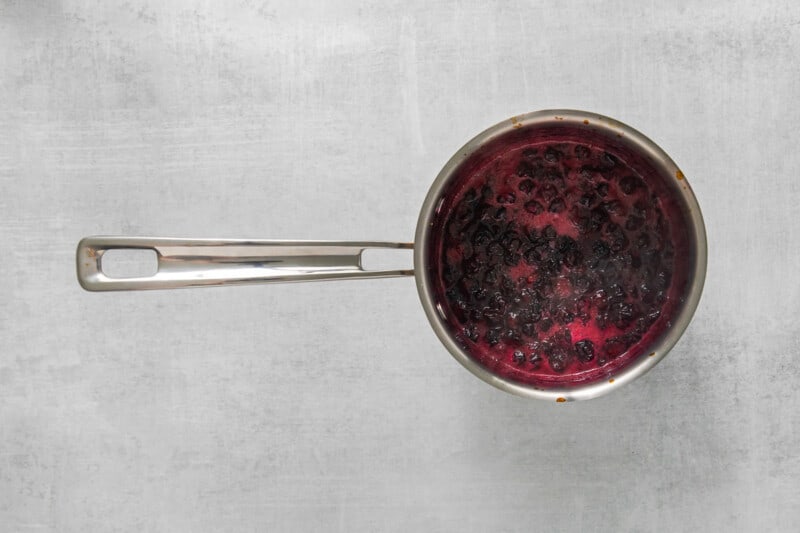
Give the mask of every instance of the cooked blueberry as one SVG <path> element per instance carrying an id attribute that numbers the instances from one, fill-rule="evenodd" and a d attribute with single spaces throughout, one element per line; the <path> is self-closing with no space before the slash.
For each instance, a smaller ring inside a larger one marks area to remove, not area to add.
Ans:
<path id="1" fill-rule="evenodd" d="M 596 187 L 596 191 L 599 196 L 603 197 L 607 196 L 607 195 L 609 191 L 609 187 L 607 183 L 605 182 L 600 182 Z"/>
<path id="2" fill-rule="evenodd" d="M 594 343 L 590 340 L 587 339 L 576 342 L 574 346 L 579 360 L 583 362 L 589 362 L 595 357 Z"/>
<path id="3" fill-rule="evenodd" d="M 635 231 L 642 227 L 644 223 L 644 219 L 640 217 L 635 215 L 630 215 L 627 219 L 625 223 L 625 228 L 630 231 Z"/>
<path id="4" fill-rule="evenodd" d="M 576 157 L 580 159 L 584 159 L 588 157 L 590 153 L 589 149 L 585 146 L 581 145 L 576 145 L 574 151 Z"/>
<path id="5" fill-rule="evenodd" d="M 535 352 L 532 352 L 529 356 L 529 362 L 534 366 L 532 367 L 537 368 L 541 365 L 542 359 L 542 358 L 540 354 Z"/>
<path id="6" fill-rule="evenodd" d="M 529 321 L 523 323 L 520 327 L 522 334 L 529 337 L 535 337 L 536 333 L 535 332 L 535 324 Z"/>
<path id="7" fill-rule="evenodd" d="M 551 225 L 547 225 L 542 231 L 542 236 L 546 239 L 551 241 L 555 239 L 557 235 L 557 233 L 555 229 Z"/>
<path id="8" fill-rule="evenodd" d="M 529 179 L 525 179 L 520 182 L 518 186 L 519 190 L 524 193 L 529 193 L 533 190 L 534 186 L 534 182 L 533 181 Z"/>
<path id="9" fill-rule="evenodd" d="M 620 302 L 612 305 L 609 310 L 609 317 L 611 320 L 618 328 L 623 329 L 627 328 L 635 318 L 633 305 L 626 302 Z"/>
<path id="10" fill-rule="evenodd" d="M 522 176 L 533 177 L 533 169 L 531 165 L 526 161 L 521 161 L 518 166 L 516 172 L 517 176 Z"/>
<path id="11" fill-rule="evenodd" d="M 600 159 L 601 164 L 604 168 L 609 169 L 614 168 L 617 164 L 619 160 L 612 154 L 608 153 L 609 152 L 604 152 Z"/>
<path id="12" fill-rule="evenodd" d="M 576 250 L 570 250 L 565 252 L 563 257 L 563 261 L 565 265 L 571 268 L 577 267 L 582 264 L 583 260 L 583 255 L 580 251 Z"/>
<path id="13" fill-rule="evenodd" d="M 538 201 L 534 200 L 527 201 L 524 206 L 524 209 L 528 212 L 535 215 L 543 212 L 543 207 Z"/>
<path id="14" fill-rule="evenodd" d="M 596 258 L 605 258 L 609 256 L 611 250 L 608 244 L 604 241 L 600 240 L 597 240 L 593 243 L 592 248 L 593 256 Z"/>
<path id="15" fill-rule="evenodd" d="M 631 194 L 643 186 L 641 179 L 636 176 L 629 175 L 621 179 L 619 184 L 621 191 L 627 195 Z"/>
<path id="16" fill-rule="evenodd" d="M 581 206 L 586 207 L 591 207 L 591 206 L 597 198 L 597 195 L 592 192 L 583 194 L 579 199 L 578 202 Z"/>
<path id="17" fill-rule="evenodd" d="M 561 328 L 553 337 L 553 341 L 557 343 L 563 347 L 567 347 L 572 344 L 571 330 L 568 328 Z"/>
<path id="18" fill-rule="evenodd" d="M 503 259 L 505 265 L 511 267 L 516 266 L 519 262 L 521 258 L 521 254 L 518 253 L 506 252 Z"/>
<path id="19" fill-rule="evenodd" d="M 549 202 L 553 200 L 558 194 L 557 188 L 553 185 L 548 184 L 541 188 L 540 191 L 541 196 L 544 201 Z"/>
<path id="20" fill-rule="evenodd" d="M 566 368 L 568 364 L 569 358 L 567 351 L 560 347 L 554 347 L 547 355 L 549 364 L 552 370 L 559 373 L 563 372 Z"/>
<path id="21" fill-rule="evenodd" d="M 544 159 L 548 162 L 553 163 L 558 162 L 561 158 L 563 154 L 558 150 L 552 147 L 548 147 L 545 151 L 544 155 Z"/>
<path id="22" fill-rule="evenodd" d="M 520 248 L 522 244 L 522 240 L 518 236 L 516 232 L 511 231 L 506 233 L 501 239 L 501 244 L 507 252 L 516 253 Z"/>
<path id="23" fill-rule="evenodd" d="M 548 210 L 553 213 L 560 213 L 566 208 L 566 204 L 562 198 L 556 198 L 549 204 Z"/>
<path id="24" fill-rule="evenodd" d="M 487 331 L 485 338 L 489 346 L 493 346 L 499 343 L 502 330 L 502 328 L 498 327 L 493 327 Z"/>
<path id="25" fill-rule="evenodd" d="M 659 271 L 656 275 L 653 281 L 653 285 L 656 290 L 664 290 L 669 286 L 671 277 L 667 272 L 663 271 Z"/>
<path id="26" fill-rule="evenodd" d="M 519 333 L 514 329 L 506 329 L 503 333 L 502 338 L 509 344 L 513 345 L 517 345 L 521 344 L 521 339 Z"/>
<path id="27" fill-rule="evenodd" d="M 616 200 L 611 200 L 613 201 L 608 201 L 601 204 L 601 206 L 607 213 L 616 214 L 622 212 L 622 204 Z"/>
<path id="28" fill-rule="evenodd" d="M 519 365 L 525 362 L 525 354 L 520 350 L 515 350 L 512 356 L 513 362 Z"/>
<path id="29" fill-rule="evenodd" d="M 647 206 L 646 202 L 640 199 L 635 202 L 632 207 L 632 213 L 638 216 L 645 218 L 647 211 Z"/>
<path id="30" fill-rule="evenodd" d="M 496 201 L 500 204 L 513 204 L 517 198 L 513 192 L 507 192 L 509 193 L 500 194 L 496 197 Z"/>
<path id="31" fill-rule="evenodd" d="M 475 342 L 478 340 L 479 336 L 478 328 L 474 325 L 471 325 L 464 328 L 464 335 L 472 341 Z"/>
<path id="32" fill-rule="evenodd" d="M 589 229 L 592 231 L 598 231 L 602 226 L 609 218 L 608 214 L 603 208 L 598 207 L 591 210 L 589 220 Z"/>

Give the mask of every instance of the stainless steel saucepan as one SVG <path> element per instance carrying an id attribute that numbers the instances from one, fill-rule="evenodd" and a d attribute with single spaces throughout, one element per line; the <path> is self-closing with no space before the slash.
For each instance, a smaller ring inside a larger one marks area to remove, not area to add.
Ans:
<path id="1" fill-rule="evenodd" d="M 77 275 L 82 288 L 91 291 L 114 291 L 164 289 L 242 284 L 378 278 L 414 275 L 422 306 L 432 327 L 443 344 L 460 363 L 478 377 L 500 389 L 523 396 L 561 402 L 593 398 L 606 393 L 642 375 L 660 361 L 676 343 L 688 325 L 699 302 L 706 273 L 707 249 L 704 222 L 694 194 L 677 166 L 656 144 L 634 129 L 615 120 L 592 113 L 572 110 L 547 110 L 514 117 L 485 130 L 467 143 L 448 161 L 432 184 L 420 212 L 414 243 L 384 242 L 186 239 L 112 236 L 95 236 L 82 239 L 77 248 Z M 647 348 L 648 353 L 617 370 L 611 378 L 592 383 L 542 387 L 517 383 L 494 374 L 474 361 L 451 334 L 434 299 L 436 278 L 430 274 L 433 260 L 429 251 L 434 216 L 453 177 L 487 144 L 501 142 L 507 136 L 530 130 L 540 129 L 579 128 L 591 128 L 594 135 L 601 135 L 645 157 L 683 205 L 689 221 L 689 239 L 693 260 L 688 277 L 687 291 L 666 332 Z M 155 251 L 158 263 L 157 272 L 151 276 L 119 278 L 108 276 L 103 270 L 103 253 L 116 249 L 145 249 Z M 413 249 L 414 270 L 365 270 L 362 266 L 362 252 L 375 249 Z"/>

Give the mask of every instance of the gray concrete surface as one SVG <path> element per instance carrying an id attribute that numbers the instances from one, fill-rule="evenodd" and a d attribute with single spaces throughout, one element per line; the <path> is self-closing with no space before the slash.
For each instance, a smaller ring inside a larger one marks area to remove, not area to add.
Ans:
<path id="1" fill-rule="evenodd" d="M 0 531 L 800 531 L 800 275 L 800 148 L 800 8 L 796 2 L 415 2 L 109 2 L 31 0 L 0 2 L 0 437 Z M 516 398 L 492 389 L 461 368 L 441 347 L 425 321 L 411 279 L 118 294 L 85 294 L 75 281 L 73 249 L 81 236 L 100 233 L 162 236 L 410 240 L 427 186 L 450 155 L 473 134 L 513 114 L 550 107 L 586 108 L 624 120 L 660 143 L 685 170 L 704 210 L 711 248 L 706 292 L 693 323 L 673 353 L 645 378 L 599 400 L 559 405 Z"/>

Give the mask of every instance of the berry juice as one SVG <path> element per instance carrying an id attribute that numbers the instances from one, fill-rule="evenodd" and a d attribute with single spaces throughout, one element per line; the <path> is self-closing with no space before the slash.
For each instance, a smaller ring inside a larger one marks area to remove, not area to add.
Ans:
<path id="1" fill-rule="evenodd" d="M 585 127 L 547 131 L 515 131 L 509 139 L 496 139 L 465 161 L 452 179 L 435 214 L 428 256 L 435 301 L 452 336 L 470 357 L 492 373 L 515 382 L 537 386 L 581 384 L 607 378 L 628 362 L 647 355 L 647 347 L 670 326 L 670 322 L 684 298 L 691 261 L 687 239 L 688 218 L 677 195 L 678 178 L 659 175 L 644 156 Z"/>

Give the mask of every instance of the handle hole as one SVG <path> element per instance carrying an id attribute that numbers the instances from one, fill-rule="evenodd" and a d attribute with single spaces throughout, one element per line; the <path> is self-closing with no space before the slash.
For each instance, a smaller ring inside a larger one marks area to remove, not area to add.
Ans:
<path id="1" fill-rule="evenodd" d="M 403 270 L 413 269 L 413 265 L 409 265 L 409 250 L 405 249 L 371 248 L 364 250 L 361 254 L 361 262 L 362 268 L 366 271 Z"/>
<path id="2" fill-rule="evenodd" d="M 101 257 L 101 268 L 104 274 L 111 278 L 136 278 L 153 276 L 158 271 L 158 261 L 156 252 L 152 249 L 110 249 L 105 251 Z"/>

